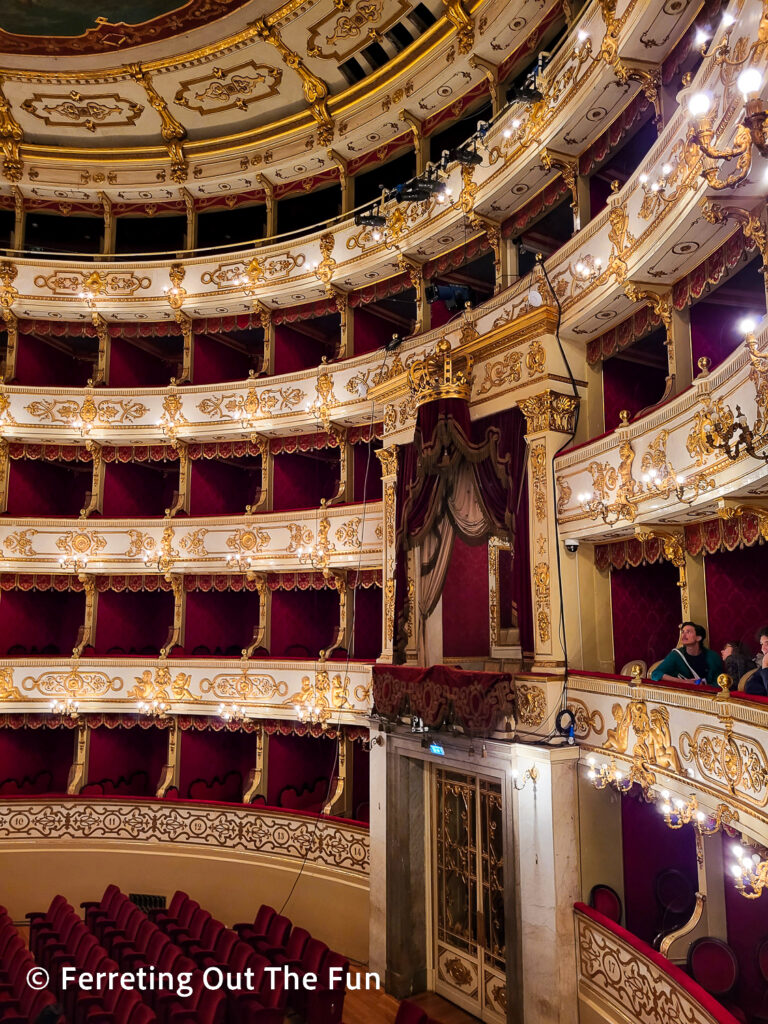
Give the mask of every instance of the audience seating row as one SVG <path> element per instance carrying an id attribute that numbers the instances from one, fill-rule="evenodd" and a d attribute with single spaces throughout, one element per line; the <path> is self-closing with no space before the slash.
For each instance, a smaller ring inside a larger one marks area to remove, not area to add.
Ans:
<path id="1" fill-rule="evenodd" d="M 54 898 L 47 912 L 30 914 L 30 946 L 42 967 L 48 969 L 67 1016 L 75 1024 L 203 1024 L 282 1024 L 288 1009 L 310 1024 L 341 1024 L 348 961 L 269 906 L 262 906 L 253 921 L 228 928 L 181 890 L 175 893 L 168 908 L 144 912 L 114 885 L 109 885 L 99 901 L 82 904 L 85 920 L 81 919 L 62 895 Z M 73 989 L 60 990 L 62 967 L 70 965 L 87 972 L 138 972 L 142 967 L 147 975 L 189 975 L 189 994 L 179 997 L 175 981 L 173 991 L 152 989 L 139 992 L 105 991 L 81 995 Z M 214 983 L 220 970 L 224 985 L 213 989 L 205 984 L 204 971 L 213 969 Z M 317 976 L 316 990 L 307 990 L 300 982 L 309 974 Z"/>
<path id="2" fill-rule="evenodd" d="M 35 1024 L 39 1021 L 48 1024 L 61 1024 L 61 1009 L 57 1005 L 54 995 L 47 987 L 37 990 L 28 984 L 28 975 L 36 966 L 35 959 L 26 946 L 21 935 L 14 925 L 5 907 L 0 907 L 0 1020 L 5 1024 Z"/>

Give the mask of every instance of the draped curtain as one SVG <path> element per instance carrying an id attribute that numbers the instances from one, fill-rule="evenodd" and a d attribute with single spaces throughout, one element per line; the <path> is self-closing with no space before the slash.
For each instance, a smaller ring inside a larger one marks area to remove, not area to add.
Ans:
<path id="1" fill-rule="evenodd" d="M 424 653 L 426 644 L 425 625 L 440 599 L 457 534 L 468 545 L 483 544 L 493 535 L 514 543 L 516 510 L 525 470 L 524 419 L 517 410 L 511 410 L 471 423 L 467 401 L 448 398 L 419 407 L 414 443 L 401 451 L 398 478 L 398 543 L 401 551 L 419 546 L 421 557 L 419 615 L 421 626 L 419 640 L 420 653 Z"/>

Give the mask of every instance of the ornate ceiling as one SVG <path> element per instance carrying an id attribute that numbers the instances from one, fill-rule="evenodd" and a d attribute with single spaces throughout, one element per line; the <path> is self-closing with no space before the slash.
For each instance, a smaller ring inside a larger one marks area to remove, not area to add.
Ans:
<path id="1" fill-rule="evenodd" d="M 214 185 L 236 192 L 258 189 L 280 181 L 321 174 L 369 157 L 376 164 L 396 147 L 412 146 L 414 135 L 426 134 L 487 94 L 491 83 L 525 66 L 562 23 L 562 0 L 518 0 L 513 6 L 500 0 L 427 0 L 435 24 L 421 32 L 414 0 L 293 0 L 270 13 L 236 0 L 191 0 L 187 5 L 137 26 L 105 26 L 63 38 L 0 35 L 0 130 L 6 152 L 16 146 L 18 161 L 5 160 L 3 192 L 9 196 L 14 186 L 27 194 L 96 201 L 101 190 L 117 201 L 178 198 L 182 190 L 201 196 Z M 365 77 L 351 87 L 339 66 L 353 57 Z M 363 51 L 375 42 L 388 62 L 376 69 Z M 387 33 L 394 28 L 414 41 L 400 52 Z M 55 44 L 55 58 L 44 49 Z"/>

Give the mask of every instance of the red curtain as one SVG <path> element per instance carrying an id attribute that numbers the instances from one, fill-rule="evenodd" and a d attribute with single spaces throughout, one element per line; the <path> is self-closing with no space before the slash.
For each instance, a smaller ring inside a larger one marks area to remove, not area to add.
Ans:
<path id="1" fill-rule="evenodd" d="M 742 641 L 752 650 L 757 651 L 759 647 L 754 634 L 768 622 L 768 587 L 765 582 L 768 569 L 768 545 L 758 545 L 750 548 L 707 554 L 705 558 L 705 573 L 710 645 L 718 649 L 729 640 Z"/>
<path id="2" fill-rule="evenodd" d="M 678 571 L 670 562 L 663 562 L 614 571 L 611 575 L 611 595 L 615 667 L 616 671 L 633 658 L 643 659 L 649 665 L 663 658 L 673 647 L 677 646 L 681 616 L 680 594 L 678 586 Z"/>

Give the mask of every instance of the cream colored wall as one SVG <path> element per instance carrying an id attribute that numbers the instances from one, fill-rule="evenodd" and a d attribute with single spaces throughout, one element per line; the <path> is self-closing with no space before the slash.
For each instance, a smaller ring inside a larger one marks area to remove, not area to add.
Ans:
<path id="1" fill-rule="evenodd" d="M 612 789 L 598 790 L 586 779 L 584 766 L 580 764 L 579 779 L 579 818 L 581 885 L 582 900 L 587 903 L 592 887 L 597 884 L 607 884 L 618 893 L 624 903 L 623 855 L 621 817 L 621 796 Z"/>
<path id="2" fill-rule="evenodd" d="M 252 919 L 263 901 L 280 910 L 298 876 L 299 862 L 226 853 L 210 854 L 192 849 L 186 852 L 133 844 L 48 840 L 41 842 L 3 842 L 0 881 L 0 903 L 4 904 L 15 921 L 23 921 L 26 912 L 45 909 L 54 895 L 62 892 L 76 908 L 82 901 L 99 899 L 108 883 L 118 883 L 123 891 L 164 895 L 169 898 L 177 888 L 184 890 L 227 925 Z M 368 880 L 306 864 L 284 913 L 332 948 L 359 962 L 368 961 Z"/>

